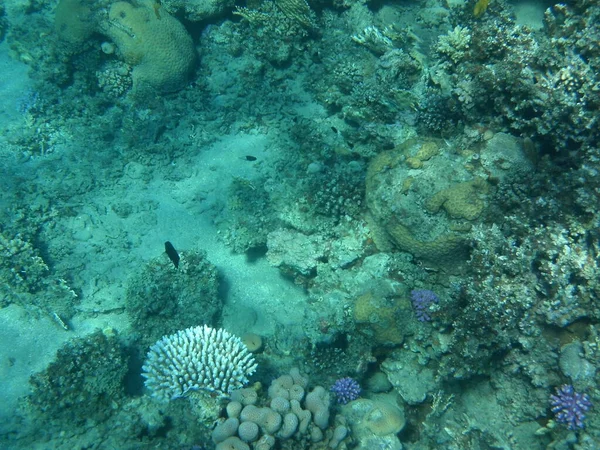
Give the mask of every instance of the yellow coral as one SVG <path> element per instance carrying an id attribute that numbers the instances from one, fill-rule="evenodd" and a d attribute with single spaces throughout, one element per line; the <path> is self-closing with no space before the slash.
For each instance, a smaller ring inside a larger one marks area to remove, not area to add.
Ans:
<path id="1" fill-rule="evenodd" d="M 394 172 L 401 163 L 405 154 L 418 143 L 414 140 L 409 140 L 393 150 L 380 153 L 371 162 L 367 170 L 366 185 L 366 198 L 369 209 L 372 214 L 369 218 L 373 238 L 378 248 L 387 251 L 391 250 L 390 244 L 401 250 L 434 264 L 453 265 L 466 257 L 468 247 L 466 238 L 451 231 L 442 234 L 431 240 L 420 240 L 414 237 L 413 232 L 418 230 L 410 230 L 396 217 L 390 213 L 388 200 L 381 201 L 382 186 L 390 182 L 388 175 Z M 439 153 L 439 148 L 434 141 L 425 141 L 416 153 L 426 160 Z M 415 180 L 411 177 L 407 176 L 401 180 L 401 187 L 394 192 L 406 196 Z M 405 160 L 405 163 L 418 162 L 422 164 L 422 160 L 414 157 L 414 161 Z M 453 212 L 454 204 L 451 200 L 448 206 Z M 449 199 L 445 198 L 438 209 Z"/>
<path id="2" fill-rule="evenodd" d="M 195 63 L 196 55 L 192 40 L 182 24 L 162 9 L 156 9 L 154 2 L 141 3 L 136 6 L 126 2 L 115 2 L 110 6 L 108 22 L 104 25 L 105 32 L 115 43 L 125 62 L 133 66 L 133 87 L 136 92 L 144 92 L 149 89 L 164 92 L 176 91 L 184 86 Z"/>
<path id="3" fill-rule="evenodd" d="M 436 143 L 432 141 L 427 142 L 423 143 L 417 152 L 415 157 L 422 161 L 426 161 L 430 159 L 439 153 L 439 148 Z"/>
<path id="4" fill-rule="evenodd" d="M 479 177 L 474 180 L 456 184 L 449 187 L 437 193 L 426 202 L 426 207 L 430 212 L 435 213 L 443 207 L 451 218 L 458 219 L 474 220 L 480 215 L 486 205 L 478 195 L 487 193 L 489 189 L 487 182 Z"/>
<path id="5" fill-rule="evenodd" d="M 423 165 L 423 161 L 420 159 L 416 157 L 410 157 L 406 159 L 406 163 L 410 168 L 415 169 L 421 168 Z"/>
<path id="6" fill-rule="evenodd" d="M 399 309 L 402 305 L 400 300 L 395 300 L 393 304 L 388 305 L 382 304 L 382 300 L 376 297 L 370 292 L 357 297 L 354 308 L 354 315 L 355 321 L 359 324 L 359 328 L 374 338 L 376 342 L 380 344 L 395 345 L 401 344 L 404 339 L 404 335 L 398 326 L 396 326 L 396 315 Z"/>
<path id="7" fill-rule="evenodd" d="M 406 163 L 410 168 L 417 169 L 422 167 L 424 162 L 427 161 L 439 153 L 439 147 L 435 142 L 431 141 L 427 141 L 422 144 L 418 150 L 415 155 L 407 158 Z"/>
<path id="8" fill-rule="evenodd" d="M 452 233 L 448 233 L 432 241 L 420 241 L 414 237 L 408 228 L 392 219 L 386 228 L 394 244 L 400 249 L 410 253 L 417 257 L 436 264 L 447 264 L 461 260 L 466 256 L 467 250 L 466 239 L 459 235 Z"/>
<path id="9" fill-rule="evenodd" d="M 314 13 L 312 11 L 306 0 L 275 0 L 275 3 L 288 18 L 297 22 L 308 29 L 317 28 L 313 17 Z"/>

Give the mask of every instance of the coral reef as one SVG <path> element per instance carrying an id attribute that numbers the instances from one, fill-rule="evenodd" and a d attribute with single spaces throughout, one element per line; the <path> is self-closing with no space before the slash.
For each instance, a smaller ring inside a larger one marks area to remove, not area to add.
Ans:
<path id="1" fill-rule="evenodd" d="M 195 393 L 215 393 L 221 395 L 230 394 L 234 389 L 238 389 L 248 382 L 248 377 L 253 374 L 257 367 L 254 359 L 243 344 L 241 340 L 223 329 L 214 329 L 205 325 L 179 331 L 175 334 L 164 337 L 150 348 L 142 373 L 146 385 L 151 391 L 153 396 L 163 400 L 170 400 L 191 395 Z"/>
<path id="2" fill-rule="evenodd" d="M 284 449 L 301 447 L 308 449 L 321 448 L 324 444 L 329 448 L 344 448 L 341 443 L 349 433 L 342 416 L 332 417 L 329 394 L 319 385 L 309 390 L 309 379 L 294 367 L 288 375 L 281 376 L 273 381 L 268 389 L 268 398 L 259 397 L 256 391 L 251 388 L 240 389 L 232 393 L 231 400 L 226 407 L 227 419 L 223 418 L 213 431 L 212 437 L 217 449 L 236 448 L 271 449 L 277 445 Z"/>
<path id="3" fill-rule="evenodd" d="M 48 253 L 43 251 L 45 244 L 44 227 L 56 217 L 56 212 L 51 210 L 47 204 L 42 203 L 31 204 L 15 210 L 11 209 L 4 212 L 5 219 L 0 227 L 0 291 L 1 295 L 0 308 L 14 303 L 22 305 L 32 312 L 45 314 L 53 318 L 64 329 L 75 312 L 75 307 L 79 302 L 79 295 L 71 286 L 71 282 L 61 276 L 64 270 L 53 267 L 52 258 Z"/>
<path id="4" fill-rule="evenodd" d="M 218 296 L 218 277 L 216 269 L 206 258 L 205 253 L 182 251 L 180 255 L 181 259 L 178 270 L 174 268 L 172 263 L 165 255 L 152 260 L 129 280 L 125 304 L 135 332 L 139 334 L 141 346 L 149 345 L 165 335 L 170 334 L 183 327 L 196 326 L 199 322 L 213 326 L 222 308 L 222 303 Z"/>
<path id="5" fill-rule="evenodd" d="M 27 400 L 42 416 L 45 421 L 59 421 L 83 426 L 87 420 L 102 421 L 110 415 L 114 404 L 123 400 L 125 396 L 124 380 L 128 365 L 128 359 L 114 330 L 107 329 L 103 331 L 97 331 L 84 338 L 77 338 L 64 345 L 57 353 L 55 361 L 45 370 L 32 376 L 31 381 L 34 390 Z"/>
<path id="6" fill-rule="evenodd" d="M 573 386 L 569 385 L 564 385 L 556 389 L 556 395 L 550 396 L 553 414 L 555 414 L 557 422 L 566 424 L 569 429 L 573 430 L 584 427 L 585 413 L 593 406 L 588 395 L 575 392 Z"/>
<path id="7" fill-rule="evenodd" d="M 65 339 L 77 334 L 46 369 L 32 378 L 34 390 L 12 425 L 0 419 L 0 448 L 147 448 L 288 449 L 357 448 L 527 448 L 532 450 L 600 447 L 598 404 L 600 294 L 599 129 L 600 6 L 592 0 L 550 5 L 542 2 L 472 1 L 393 2 L 270 0 L 234 4 L 229 0 L 33 1 L 0 5 L 0 35 L 6 32 L 11 55 L 31 70 L 3 108 L 2 161 L 3 166 L 0 241 L 1 318 L 12 321 L 17 306 L 26 331 L 46 322 Z M 168 236 L 186 246 L 198 245 L 208 252 L 185 250 L 177 267 L 164 255 L 156 259 L 156 246 Z M 154 397 L 191 400 L 157 402 L 143 392 L 141 370 Z M 197 344 L 218 334 L 229 348 Z M 239 331 L 241 342 L 217 327 Z M 256 364 L 252 387 L 242 388 Z"/>
<path id="8" fill-rule="evenodd" d="M 183 15 L 187 21 L 197 22 L 209 20 L 213 20 L 223 15 L 232 8 L 235 2 L 231 0 L 212 0 L 208 1 L 202 0 L 163 0 L 160 5 L 170 14 L 176 16 Z"/>
<path id="9" fill-rule="evenodd" d="M 361 390 L 360 386 L 357 381 L 349 377 L 343 377 L 345 378 L 338 379 L 330 389 L 335 395 L 338 402 L 342 404 L 346 404 L 351 401 L 355 400 L 360 396 Z"/>

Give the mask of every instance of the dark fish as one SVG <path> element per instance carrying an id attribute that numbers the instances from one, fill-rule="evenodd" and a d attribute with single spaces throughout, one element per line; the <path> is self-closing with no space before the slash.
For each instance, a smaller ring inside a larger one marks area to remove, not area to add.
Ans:
<path id="1" fill-rule="evenodd" d="M 256 161 L 257 159 L 257 158 L 251 155 L 246 155 L 244 158 L 245 160 L 250 161 Z"/>
<path id="2" fill-rule="evenodd" d="M 180 257 L 178 253 L 170 241 L 166 241 L 165 244 L 165 251 L 169 258 L 173 263 L 176 269 L 177 268 L 180 260 Z"/>

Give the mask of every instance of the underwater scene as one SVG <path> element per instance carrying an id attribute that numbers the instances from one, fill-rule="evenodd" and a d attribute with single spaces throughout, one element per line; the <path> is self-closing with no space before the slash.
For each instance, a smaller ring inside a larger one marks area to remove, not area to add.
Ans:
<path id="1" fill-rule="evenodd" d="M 600 450 L 600 1 L 594 0 L 223 0 L 3 0 L 0 11 L 0 450 L 354 450 Z"/>

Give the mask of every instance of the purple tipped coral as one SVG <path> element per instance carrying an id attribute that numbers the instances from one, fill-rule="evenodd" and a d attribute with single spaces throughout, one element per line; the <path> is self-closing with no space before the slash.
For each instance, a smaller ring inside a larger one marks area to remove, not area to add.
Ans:
<path id="1" fill-rule="evenodd" d="M 411 299 L 414 310 L 418 320 L 422 322 L 431 321 L 430 311 L 431 305 L 439 303 L 439 299 L 433 291 L 427 290 L 411 290 Z"/>
<path id="2" fill-rule="evenodd" d="M 343 377 L 345 378 L 338 379 L 331 388 L 330 390 L 336 395 L 338 403 L 345 404 L 358 398 L 361 392 L 361 388 L 357 381 L 349 377 Z"/>
<path id="3" fill-rule="evenodd" d="M 551 395 L 550 398 L 552 408 L 551 409 L 555 416 L 557 422 L 566 424 L 570 430 L 575 430 L 584 426 L 585 413 L 591 408 L 592 404 L 587 394 L 582 394 L 575 392 L 573 386 L 569 385 L 563 385 L 555 390 L 557 395 Z"/>

